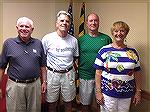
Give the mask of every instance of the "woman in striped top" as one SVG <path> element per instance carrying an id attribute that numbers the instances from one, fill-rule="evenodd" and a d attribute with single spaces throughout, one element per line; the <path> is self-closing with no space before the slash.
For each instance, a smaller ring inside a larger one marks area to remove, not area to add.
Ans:
<path id="1" fill-rule="evenodd" d="M 133 98 L 133 102 L 136 106 L 141 100 L 141 71 L 139 59 L 139 55 L 135 49 L 126 45 L 125 42 L 126 37 L 130 29 L 128 25 L 124 22 L 120 21 L 114 23 L 111 29 L 112 38 L 114 42 L 101 48 L 98 53 L 94 64 L 94 68 L 96 69 L 95 79 L 96 85 L 95 92 L 96 90 L 96 97 L 97 101 L 101 106 L 101 112 L 129 112 L 130 105 L 132 96 Z"/>

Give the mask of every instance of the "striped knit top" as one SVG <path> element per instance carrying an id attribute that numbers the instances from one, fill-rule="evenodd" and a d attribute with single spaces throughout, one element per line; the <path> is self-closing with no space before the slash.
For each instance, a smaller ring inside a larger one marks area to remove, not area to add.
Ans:
<path id="1" fill-rule="evenodd" d="M 133 76 L 134 71 L 139 71 L 140 69 L 139 56 L 137 52 L 134 48 L 127 47 L 122 49 L 117 49 L 111 46 L 111 44 L 110 44 L 101 48 L 98 53 L 95 60 L 93 67 L 96 69 L 102 70 L 102 77 L 101 82 L 102 92 L 107 95 L 112 97 L 121 98 L 129 98 L 133 96 L 134 94 L 135 89 L 135 85 L 134 74 Z"/>

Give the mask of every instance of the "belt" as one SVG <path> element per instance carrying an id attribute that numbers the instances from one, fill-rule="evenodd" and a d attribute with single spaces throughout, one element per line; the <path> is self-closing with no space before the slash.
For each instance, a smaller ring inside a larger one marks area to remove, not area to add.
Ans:
<path id="1" fill-rule="evenodd" d="M 69 69 L 59 70 L 53 69 L 49 67 L 47 67 L 49 70 L 54 72 L 61 73 L 66 73 L 70 71 L 73 67 L 67 68 Z"/>
<path id="2" fill-rule="evenodd" d="M 15 82 L 20 83 L 31 83 L 37 80 L 39 77 L 27 80 L 21 80 L 15 79 L 11 77 L 8 78 Z"/>

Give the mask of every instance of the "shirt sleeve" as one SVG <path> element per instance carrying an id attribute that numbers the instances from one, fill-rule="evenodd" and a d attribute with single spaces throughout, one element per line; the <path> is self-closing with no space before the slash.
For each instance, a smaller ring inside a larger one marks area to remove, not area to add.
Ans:
<path id="1" fill-rule="evenodd" d="M 7 52 L 8 44 L 7 46 L 8 42 L 6 40 L 3 45 L 2 52 L 0 56 L 0 68 L 5 69 L 6 69 L 8 62 L 9 58 L 8 60 Z"/>
<path id="2" fill-rule="evenodd" d="M 101 56 L 102 56 L 102 49 L 100 49 L 97 54 L 95 61 L 93 65 L 94 68 L 97 69 L 102 70 L 104 68 L 104 64 L 103 59 Z"/>

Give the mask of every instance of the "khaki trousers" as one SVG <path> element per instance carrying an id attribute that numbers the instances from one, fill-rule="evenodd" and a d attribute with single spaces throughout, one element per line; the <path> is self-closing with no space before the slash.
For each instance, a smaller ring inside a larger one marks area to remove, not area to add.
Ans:
<path id="1" fill-rule="evenodd" d="M 7 112 L 40 112 L 41 110 L 41 85 L 40 78 L 35 81 L 36 82 L 25 84 L 27 83 L 17 83 L 9 79 L 8 78 L 6 89 L 6 104 Z"/>

